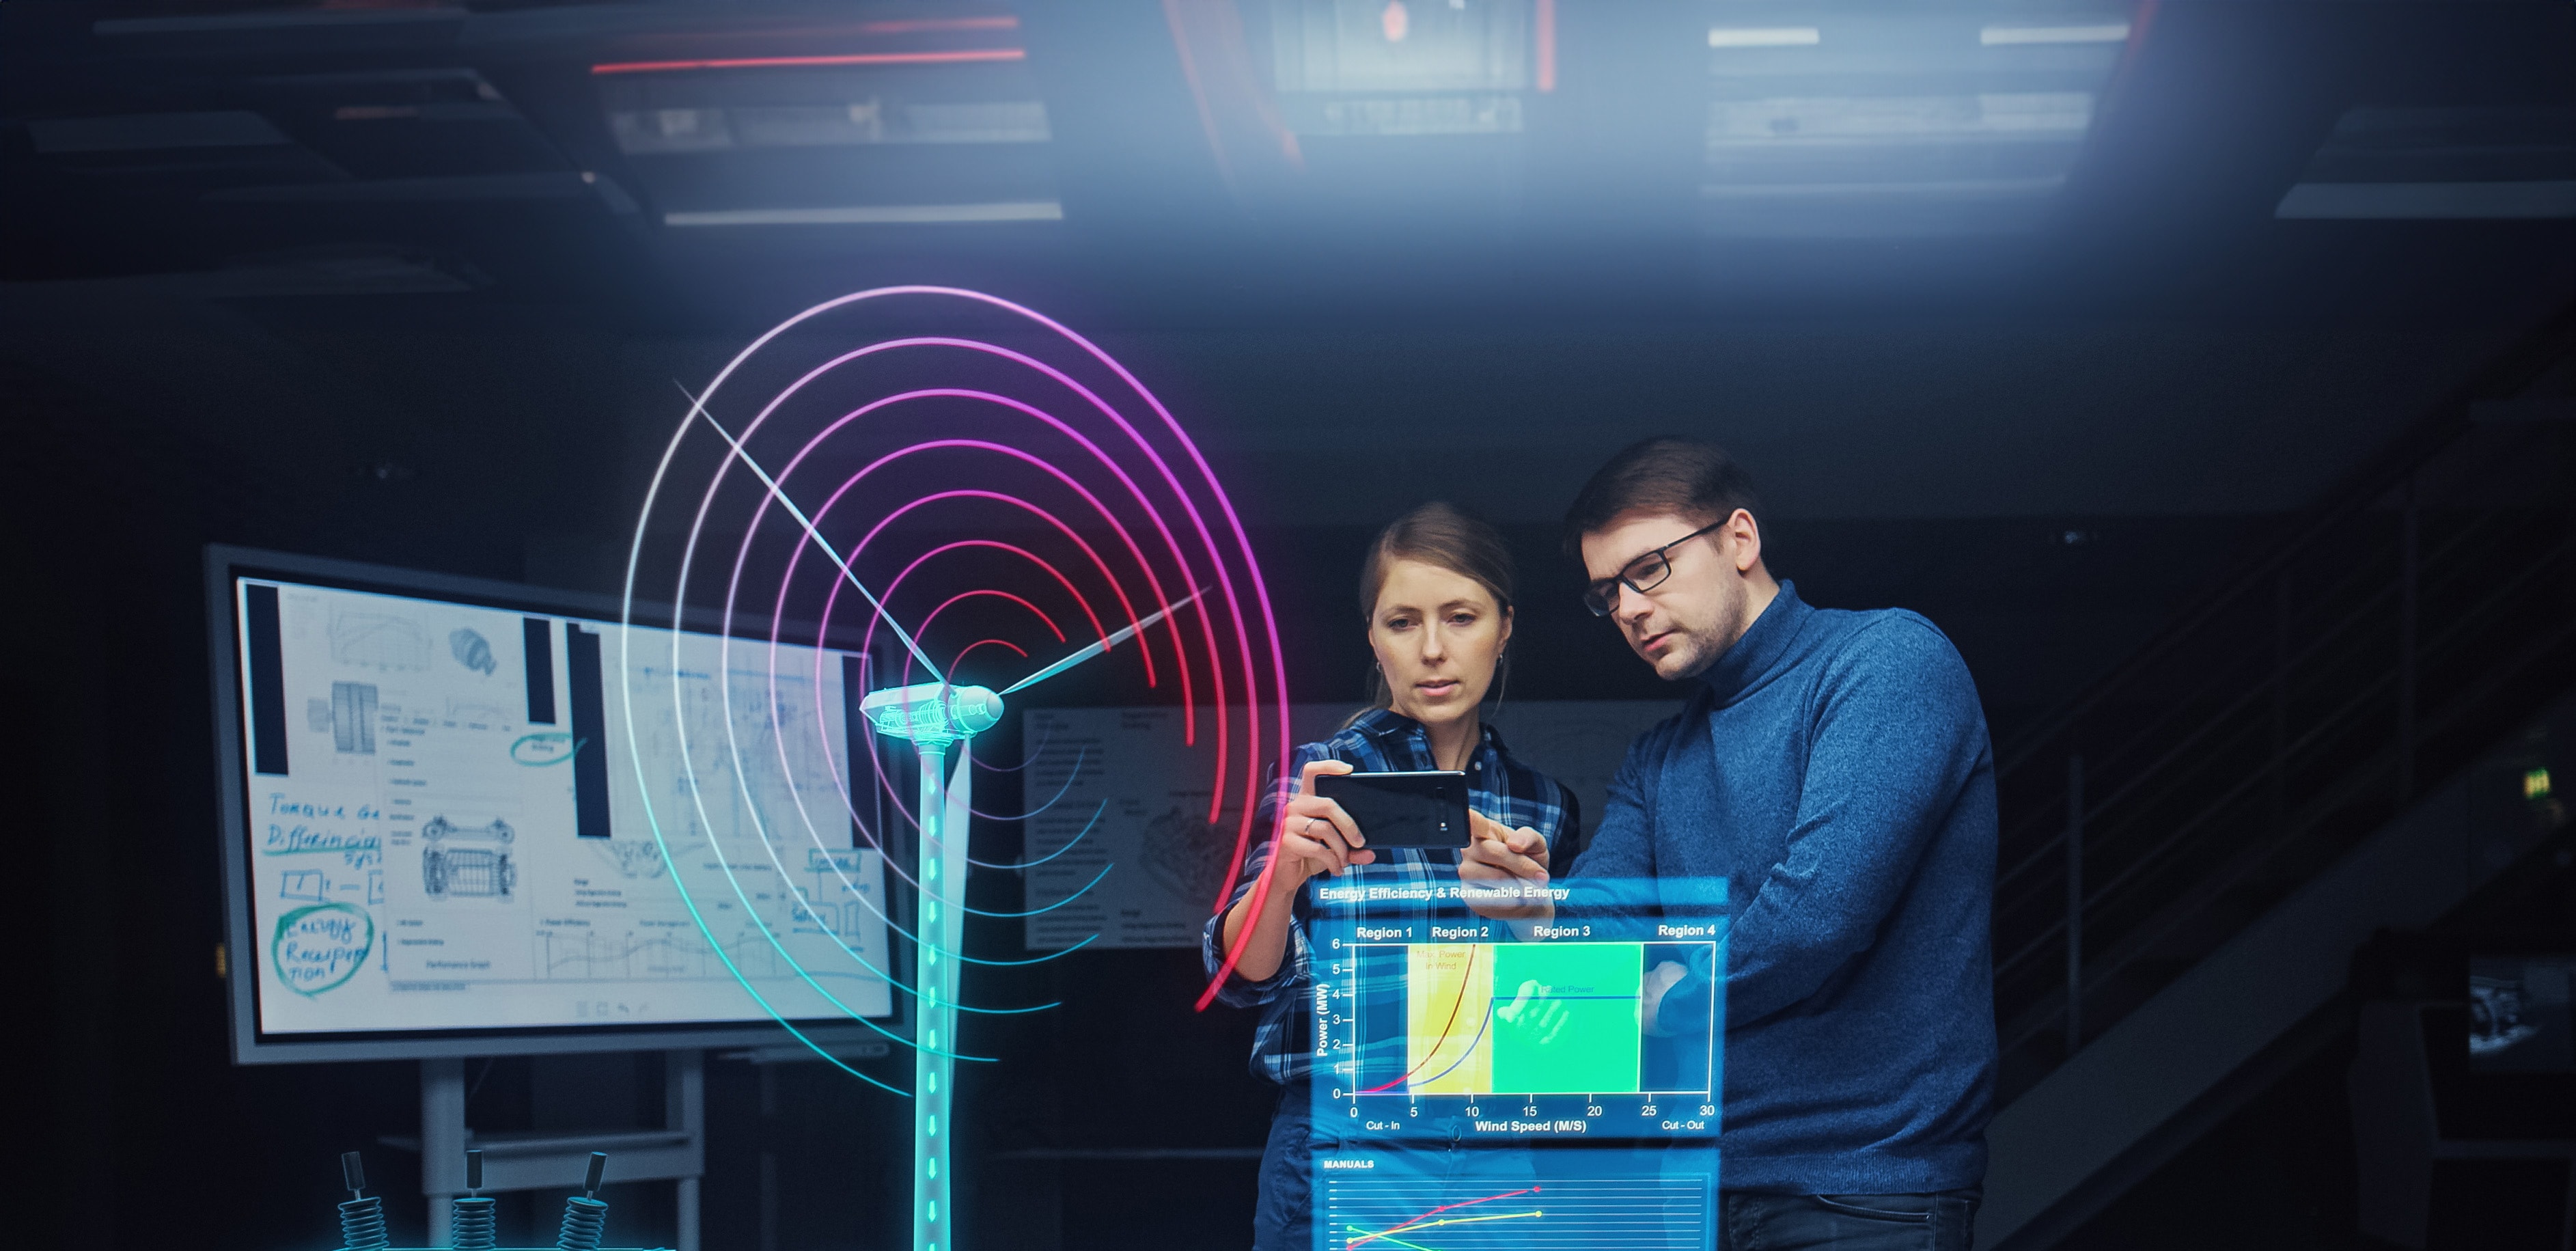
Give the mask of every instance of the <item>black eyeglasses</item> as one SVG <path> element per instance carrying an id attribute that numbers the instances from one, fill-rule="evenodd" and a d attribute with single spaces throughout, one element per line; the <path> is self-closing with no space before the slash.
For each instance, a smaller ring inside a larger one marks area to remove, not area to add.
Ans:
<path id="1" fill-rule="evenodd" d="M 1671 563 L 1667 554 L 1672 548 L 1723 527 L 1727 521 L 1722 520 L 1699 529 L 1639 556 L 1627 563 L 1616 577 L 1594 581 L 1582 594 L 1583 605 L 1595 616 L 1609 616 L 1616 601 L 1617 588 L 1622 586 L 1642 594 L 1652 590 L 1671 575 Z"/>

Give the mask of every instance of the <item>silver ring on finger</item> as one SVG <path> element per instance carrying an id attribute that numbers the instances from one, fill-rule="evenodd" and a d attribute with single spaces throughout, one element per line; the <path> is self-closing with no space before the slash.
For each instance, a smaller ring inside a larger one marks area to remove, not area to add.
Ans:
<path id="1" fill-rule="evenodd" d="M 1314 837 L 1312 833 L 1313 826 L 1319 822 L 1321 818 L 1310 817 L 1307 825 L 1302 832 L 1309 838 Z"/>

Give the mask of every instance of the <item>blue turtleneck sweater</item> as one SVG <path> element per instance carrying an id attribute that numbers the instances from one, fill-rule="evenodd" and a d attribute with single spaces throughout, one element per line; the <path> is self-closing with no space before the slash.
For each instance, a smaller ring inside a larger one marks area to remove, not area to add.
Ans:
<path id="1" fill-rule="evenodd" d="M 1637 739 L 1612 784 L 1599 830 L 1570 872 L 1585 877 L 1726 877 L 1736 909 L 1726 949 L 1721 1185 L 1729 1189 L 1816 1194 L 1921 1193 L 1980 1185 L 1997 1058 L 1988 933 L 1998 834 L 1993 765 L 1986 726 L 1970 674 L 1953 646 L 1930 622 L 1912 612 L 1815 610 L 1784 581 L 1775 600 L 1700 679 L 1680 714 Z M 1708 983 L 1705 969 L 1668 992 L 1665 1020 L 1686 1020 Z"/>

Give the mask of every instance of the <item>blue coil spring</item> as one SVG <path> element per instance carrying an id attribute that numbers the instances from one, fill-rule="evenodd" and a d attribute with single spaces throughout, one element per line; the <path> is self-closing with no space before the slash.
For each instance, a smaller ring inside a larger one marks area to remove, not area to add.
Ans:
<path id="1" fill-rule="evenodd" d="M 380 1197 L 363 1197 L 341 1203 L 338 1209 L 345 1251 L 383 1251 L 389 1244 Z"/>
<path id="2" fill-rule="evenodd" d="M 579 1195 L 568 1198 L 557 1246 L 558 1251 L 596 1251 L 601 1242 L 608 1204 Z"/>
<path id="3" fill-rule="evenodd" d="M 489 1197 L 461 1197 L 452 1201 L 451 1244 L 457 1251 L 490 1251 L 497 1246 L 497 1224 L 496 1201 Z"/>

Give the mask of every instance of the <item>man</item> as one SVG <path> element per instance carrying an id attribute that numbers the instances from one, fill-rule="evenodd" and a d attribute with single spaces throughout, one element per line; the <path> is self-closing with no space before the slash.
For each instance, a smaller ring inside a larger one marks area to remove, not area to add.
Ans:
<path id="1" fill-rule="evenodd" d="M 1743 472 L 1716 446 L 1663 437 L 1623 449 L 1591 478 L 1568 511 L 1564 538 L 1588 571 L 1587 601 L 1664 680 L 1690 683 L 1683 712 L 1637 739 L 1609 790 L 1607 813 L 1571 872 L 1588 878 L 1725 877 L 1734 911 L 1722 975 L 1663 963 L 1647 977 L 1646 1025 L 1708 1018 L 1705 993 L 1725 994 L 1721 1248 L 1968 1248 L 1996 1066 L 1988 930 L 1997 834 L 1991 746 L 1971 677 L 1953 645 L 1913 612 L 1814 610 L 1766 569 L 1753 496 Z"/>

